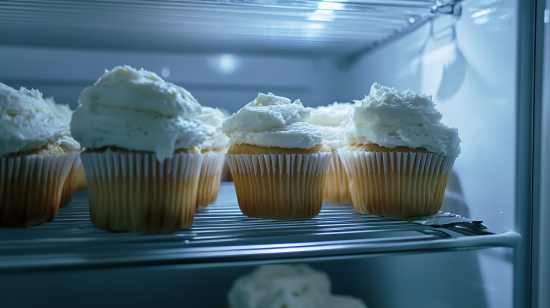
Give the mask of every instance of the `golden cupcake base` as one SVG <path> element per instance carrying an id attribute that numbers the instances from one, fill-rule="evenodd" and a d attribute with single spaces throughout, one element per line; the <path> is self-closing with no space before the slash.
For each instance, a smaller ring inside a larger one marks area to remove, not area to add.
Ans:
<path id="1" fill-rule="evenodd" d="M 75 191 L 80 191 L 86 189 L 87 185 L 86 177 L 83 165 L 81 163 L 76 172 L 74 188 Z"/>
<path id="2" fill-rule="evenodd" d="M 299 220 L 312 218 L 318 215 L 322 207 L 324 196 L 325 182 L 331 156 L 331 152 L 319 152 L 312 154 L 269 154 L 265 155 L 249 154 L 228 154 L 227 157 L 235 185 L 239 206 L 244 215 L 251 217 L 280 220 Z M 270 152 L 270 147 L 265 149 Z"/>
<path id="3" fill-rule="evenodd" d="M 59 207 L 64 207 L 70 203 L 72 199 L 73 194 L 77 187 L 76 178 L 77 180 L 77 175 L 79 171 L 82 166 L 79 154 L 77 155 L 72 167 L 66 180 L 63 188 Z"/>
<path id="4" fill-rule="evenodd" d="M 413 152 L 376 152 L 348 151 L 341 148 L 338 153 L 344 164 L 350 185 L 350 191 L 354 207 L 358 212 L 384 216 L 409 217 L 431 215 L 437 213 L 441 206 L 446 188 L 456 157 L 440 154 Z"/>
<path id="5" fill-rule="evenodd" d="M 64 185 L 78 153 L 70 153 L 68 154 L 38 155 L 23 155 L 4 158 L 0 158 L 0 227 L 17 228 L 37 225 L 52 221 L 56 216 L 61 199 Z"/>
<path id="6" fill-rule="evenodd" d="M 227 182 L 233 182 L 233 176 L 232 176 L 230 168 L 226 158 L 226 160 L 224 164 L 222 175 L 222 179 Z"/>
<path id="7" fill-rule="evenodd" d="M 329 170 L 327 175 L 325 191 L 325 202 L 335 204 L 352 204 L 351 193 L 350 195 L 349 184 L 345 170 L 341 160 L 338 155 L 336 150 L 332 150 L 332 155 L 331 157 Z"/>
<path id="8" fill-rule="evenodd" d="M 221 176 L 225 159 L 225 154 L 223 153 L 210 151 L 206 153 L 201 166 L 199 181 L 197 192 L 197 201 L 196 208 L 201 209 L 216 201 L 221 181 Z"/>
<path id="9" fill-rule="evenodd" d="M 94 225 L 101 229 L 114 232 L 156 233 L 177 231 L 188 228 L 193 222 L 197 197 L 197 190 L 200 168 L 204 154 L 175 153 L 173 158 L 159 162 L 154 154 L 133 152 L 82 152 L 81 157 L 84 167 L 88 183 L 88 191 L 91 221 Z"/>

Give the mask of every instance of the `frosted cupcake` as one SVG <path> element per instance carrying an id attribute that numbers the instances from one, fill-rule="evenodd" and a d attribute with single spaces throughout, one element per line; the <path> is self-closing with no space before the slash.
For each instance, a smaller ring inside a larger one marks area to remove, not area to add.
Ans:
<path id="1" fill-rule="evenodd" d="M 18 91 L 10 87 L 0 83 L 0 227 L 23 227 L 37 225 L 51 221 L 55 218 L 61 199 L 64 184 L 78 153 L 71 151 L 71 145 L 78 145 L 69 135 L 69 122 L 55 114 L 53 110 L 45 103 L 39 91 L 22 88 Z"/>
<path id="2" fill-rule="evenodd" d="M 236 280 L 227 296 L 230 308 L 278 308 L 282 307 L 291 308 L 366 308 L 365 304 L 359 299 L 349 296 L 335 295 L 331 294 L 331 283 L 327 274 L 313 269 L 306 265 L 266 265 L 257 268 L 255 271 Z"/>
<path id="3" fill-rule="evenodd" d="M 76 191 L 85 189 L 87 185 L 84 170 L 79 155 L 72 170 L 73 175 L 74 179 L 74 190 Z M 69 122 L 71 121 L 73 112 L 67 104 L 60 104 L 56 103 L 53 97 L 49 97 L 45 99 L 45 100 L 56 113 L 64 118 Z M 75 173 L 75 168 L 78 168 Z"/>
<path id="4" fill-rule="evenodd" d="M 345 171 L 341 161 L 337 153 L 337 149 L 347 145 L 345 139 L 346 129 L 350 116 L 353 111 L 353 105 L 349 103 L 339 103 L 335 102 L 327 106 L 321 106 L 316 108 L 312 108 L 310 123 L 318 126 L 325 134 L 324 143 L 331 148 L 333 154 L 331 159 L 325 191 L 325 202 L 336 204 L 351 204 L 352 202 L 349 190 L 349 185 Z"/>
<path id="5" fill-rule="evenodd" d="M 63 207 L 70 203 L 75 190 L 79 190 L 85 188 L 85 182 L 81 183 L 77 182 L 79 172 L 84 173 L 79 154 L 77 157 L 65 182 L 60 203 L 60 207 Z M 57 115 L 65 119 L 69 124 L 72 116 L 72 111 L 68 105 L 58 104 L 54 101 L 53 97 L 49 97 L 44 100 Z M 59 145 L 66 151 L 75 152 L 81 150 L 80 144 L 70 137 L 65 140 Z"/>
<path id="6" fill-rule="evenodd" d="M 198 120 L 192 119 L 200 114 L 201 107 L 191 94 L 182 88 L 166 82 L 154 73 L 125 66 L 119 66 L 105 73 L 94 85 L 85 89 L 79 99 L 80 107 L 74 112 L 71 123 L 71 133 L 86 150 L 80 154 L 87 178 L 91 221 L 97 228 L 117 232 L 169 232 L 184 229 L 191 225 L 194 217 L 200 168 L 203 158 L 198 146 L 206 140 L 206 129 Z"/>
<path id="7" fill-rule="evenodd" d="M 223 131 L 229 136 L 231 143 L 227 157 L 235 185 L 239 205 L 243 214 L 252 217 L 285 220 L 314 218 L 321 210 L 324 194 L 325 181 L 331 154 L 330 148 L 322 143 L 324 133 L 315 126 L 306 122 L 310 117 L 310 108 L 305 108 L 298 99 L 293 104 L 289 99 L 271 94 L 266 95 L 260 93 L 256 99 L 245 106 L 226 120 L 223 124 Z"/>
<path id="8" fill-rule="evenodd" d="M 354 105 L 354 112 L 347 130 L 348 148 L 337 150 L 347 172 L 354 207 L 360 212 L 385 216 L 399 216 L 403 217 L 431 215 L 437 213 L 441 206 L 445 190 L 454 162 L 460 151 L 458 132 L 456 128 L 450 128 L 440 122 L 442 114 L 436 110 L 431 96 L 420 95 L 408 90 L 400 93 L 393 88 L 388 88 L 375 83 L 371 88 L 370 94 Z"/>
<path id="9" fill-rule="evenodd" d="M 197 118 L 207 128 L 207 137 L 204 143 L 200 145 L 201 151 L 205 156 L 201 168 L 197 196 L 197 203 L 196 207 L 199 209 L 205 208 L 207 205 L 216 201 L 219 190 L 223 168 L 225 160 L 225 154 L 229 146 L 229 140 L 222 130 L 222 123 L 226 118 L 222 112 L 218 108 L 202 107 L 202 112 Z"/>

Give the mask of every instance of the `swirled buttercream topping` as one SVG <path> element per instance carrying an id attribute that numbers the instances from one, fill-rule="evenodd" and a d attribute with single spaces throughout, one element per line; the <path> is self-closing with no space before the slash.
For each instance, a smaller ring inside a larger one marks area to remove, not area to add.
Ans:
<path id="1" fill-rule="evenodd" d="M 314 125 L 307 123 L 310 118 L 310 113 L 311 109 L 304 107 L 299 99 L 292 103 L 289 99 L 273 95 L 272 93 L 266 94 L 259 93 L 258 97 L 253 101 L 246 105 L 226 120 L 222 126 L 224 131 L 230 139 L 232 144 L 238 144 L 242 143 L 266 147 L 296 148 L 309 149 L 322 142 L 324 133 Z"/>
<path id="2" fill-rule="evenodd" d="M 116 67 L 110 71 L 106 70 L 103 76 L 99 78 L 94 85 L 85 89 L 78 100 L 81 105 L 96 105 L 105 106 L 113 108 L 130 109 L 144 112 L 157 113 L 163 116 L 170 117 L 180 116 L 184 118 L 193 118 L 197 116 L 201 113 L 201 106 L 193 96 L 183 88 L 171 83 L 167 82 L 154 73 L 142 69 L 138 70 L 126 65 Z"/>
<path id="3" fill-rule="evenodd" d="M 199 120 L 193 119 L 201 113 L 201 106 L 189 92 L 179 86 L 166 82 L 154 73 L 143 70 L 137 70 L 128 66 L 119 66 L 105 73 L 94 85 L 87 88 L 83 91 L 79 99 L 80 106 L 73 114 L 71 125 L 72 136 L 88 149 L 95 149 L 112 146 L 130 150 L 151 152 L 155 153 L 159 161 L 172 157 L 175 150 L 180 149 L 187 149 L 193 146 L 198 146 L 206 140 L 206 129 Z"/>
<path id="4" fill-rule="evenodd" d="M 63 150 L 67 153 L 81 150 L 82 149 L 79 143 L 73 138 L 69 135 L 65 135 L 58 139 L 57 142 Z"/>
<path id="5" fill-rule="evenodd" d="M 202 106 L 202 113 L 196 118 L 206 127 L 207 131 L 207 136 L 205 142 L 201 146 L 202 149 L 218 149 L 223 150 L 229 146 L 229 139 L 222 130 L 222 124 L 226 117 L 222 111 L 217 108 L 206 107 Z"/>
<path id="6" fill-rule="evenodd" d="M 228 300 L 231 308 L 278 308 L 282 307 L 291 308 L 367 308 L 361 300 L 347 296 L 331 295 L 331 285 L 328 276 L 323 272 L 317 271 L 305 265 L 267 265 L 260 267 L 250 274 L 236 280 L 228 294 Z"/>
<path id="7" fill-rule="evenodd" d="M 0 83 L 0 158 L 14 153 L 30 151 L 40 148 L 48 143 L 57 143 L 60 138 L 69 135 L 69 125 L 68 121 L 54 113 L 54 112 L 43 99 L 41 93 L 37 90 L 28 90 L 24 88 L 16 90 L 4 84 Z"/>
<path id="8" fill-rule="evenodd" d="M 49 97 L 44 99 L 44 100 L 55 113 L 63 118 L 68 121 L 67 126 L 70 122 L 72 117 L 73 112 L 67 104 L 57 104 L 53 97 Z M 80 144 L 73 138 L 68 135 L 59 139 L 58 142 L 63 149 L 67 152 L 71 152 L 80 150 L 81 148 Z"/>
<path id="9" fill-rule="evenodd" d="M 443 116 L 436 108 L 431 96 L 421 95 L 411 91 L 398 92 L 393 88 L 384 87 L 376 83 L 371 87 L 370 94 L 360 101 L 356 101 L 350 123 L 347 128 L 346 138 L 349 144 L 376 144 L 389 148 L 394 148 L 398 146 L 405 146 L 411 148 L 422 148 L 434 153 L 442 153 L 448 156 L 454 156 L 460 154 L 460 140 L 457 129 L 448 127 L 440 122 Z"/>
<path id="10" fill-rule="evenodd" d="M 53 97 L 49 97 L 44 99 L 44 100 L 52 109 L 55 113 L 64 118 L 69 122 L 71 121 L 73 111 L 72 111 L 68 105 L 69 104 L 60 104 L 56 103 Z"/>
<path id="11" fill-rule="evenodd" d="M 322 141 L 332 149 L 339 149 L 347 144 L 345 137 L 347 124 L 354 109 L 352 103 L 341 103 L 335 102 L 326 106 L 320 106 L 312 109 L 309 123 L 316 125 L 326 134 Z"/>

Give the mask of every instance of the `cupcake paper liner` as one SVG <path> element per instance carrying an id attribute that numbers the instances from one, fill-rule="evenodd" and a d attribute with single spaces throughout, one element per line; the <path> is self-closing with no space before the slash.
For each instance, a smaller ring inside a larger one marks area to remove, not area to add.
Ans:
<path id="1" fill-rule="evenodd" d="M 330 160 L 331 153 L 316 153 L 314 154 L 272 154 L 266 155 L 228 154 L 227 159 L 234 181 L 239 205 L 243 214 L 250 217 L 283 220 L 295 220 L 313 218 L 320 212 L 323 203 L 325 182 Z"/>
<path id="2" fill-rule="evenodd" d="M 77 191 L 83 190 L 86 189 L 87 185 L 87 183 L 84 168 L 82 164 L 83 163 L 81 163 L 76 172 L 75 179 L 75 186 L 74 190 Z M 78 158 L 80 161 L 80 156 Z"/>
<path id="3" fill-rule="evenodd" d="M 59 207 L 64 207 L 69 204 L 72 199 L 73 194 L 76 189 L 76 179 L 78 171 L 82 165 L 81 162 L 80 155 L 79 157 L 80 152 L 78 152 L 75 160 L 67 178 L 65 181 L 62 193 Z"/>
<path id="4" fill-rule="evenodd" d="M 351 193 L 350 195 L 349 184 L 345 170 L 341 160 L 338 155 L 336 150 L 332 150 L 333 155 L 331 157 L 329 170 L 327 176 L 325 192 L 325 202 L 335 204 L 352 204 Z"/>
<path id="5" fill-rule="evenodd" d="M 88 191 L 91 221 L 94 225 L 101 229 L 114 232 L 128 232 L 145 233 L 170 232 L 188 228 L 192 223 L 194 217 L 200 168 L 204 155 L 182 153 L 174 154 L 173 158 L 159 162 L 154 154 L 148 153 L 122 153 L 109 151 L 101 153 L 90 152 L 81 154 L 88 184 Z"/>
<path id="6" fill-rule="evenodd" d="M 232 176 L 228 161 L 228 158 L 226 157 L 224 164 L 222 175 L 223 180 L 229 182 L 233 182 L 233 176 Z"/>
<path id="7" fill-rule="evenodd" d="M 200 210 L 216 200 L 219 190 L 225 157 L 225 153 L 215 152 L 210 152 L 205 154 L 201 167 L 198 187 L 197 192 L 197 201 L 196 208 Z"/>
<path id="8" fill-rule="evenodd" d="M 24 227 L 36 225 L 52 221 L 55 217 L 60 204 L 63 187 L 69 173 L 78 154 L 74 153 L 55 155 L 34 155 L 0 158 L 0 227 Z"/>
<path id="9" fill-rule="evenodd" d="M 441 206 L 446 188 L 456 156 L 446 156 L 442 154 L 401 152 L 373 152 L 347 151 L 342 149 L 337 151 L 341 158 L 348 177 L 351 195 L 354 207 L 358 212 L 386 216 L 408 217 L 431 215 L 437 213 Z"/>

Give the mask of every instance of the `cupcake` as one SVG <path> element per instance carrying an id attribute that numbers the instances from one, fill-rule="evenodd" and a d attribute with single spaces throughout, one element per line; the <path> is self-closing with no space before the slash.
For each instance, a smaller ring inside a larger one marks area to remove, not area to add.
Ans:
<path id="1" fill-rule="evenodd" d="M 455 160 L 460 152 L 460 142 L 457 129 L 448 127 L 440 122 L 442 114 L 437 110 L 431 96 L 420 95 L 408 90 L 399 94 L 394 88 L 385 87 L 375 83 L 371 88 L 370 94 L 354 105 L 354 110 L 345 135 L 349 146 L 338 150 L 350 182 L 350 188 L 353 204 L 358 212 L 384 216 L 396 216 L 405 217 L 431 215 L 438 212 L 442 203 L 446 186 Z"/>
<path id="2" fill-rule="evenodd" d="M 87 186 L 87 182 L 85 174 L 84 168 L 81 162 L 80 156 L 78 156 L 77 161 L 75 164 L 79 166 L 75 173 L 74 184 L 74 191 L 78 191 L 85 190 Z"/>
<path id="3" fill-rule="evenodd" d="M 10 87 L 0 83 L 0 227 L 23 227 L 36 225 L 52 221 L 55 217 L 61 201 L 63 186 L 77 155 L 68 148 L 61 147 L 69 143 L 76 143 L 69 136 L 69 123 L 64 119 L 56 114 L 44 101 L 39 91 L 22 88 L 18 91 Z"/>
<path id="4" fill-rule="evenodd" d="M 222 112 L 218 108 L 202 107 L 202 112 L 197 118 L 207 128 L 207 137 L 204 143 L 200 145 L 202 154 L 205 154 L 201 168 L 198 187 L 197 198 L 197 209 L 205 208 L 207 205 L 216 201 L 219 190 L 225 159 L 225 154 L 229 146 L 229 140 L 222 130 L 222 123 L 226 118 Z"/>
<path id="5" fill-rule="evenodd" d="M 349 296 L 335 295 L 331 294 L 331 283 L 327 274 L 302 264 L 296 265 L 279 265 L 266 265 L 258 267 L 254 272 L 239 278 L 234 282 L 227 296 L 229 308 L 278 308 L 282 307 L 291 308 L 367 308 L 362 300 Z"/>
<path id="6" fill-rule="evenodd" d="M 72 169 L 70 177 L 74 177 L 74 187 L 73 187 L 75 191 L 84 190 L 87 185 L 83 167 L 81 163 L 80 157 L 78 156 Z M 72 114 L 73 112 L 67 104 L 57 104 L 52 96 L 45 99 L 45 100 L 56 113 L 64 118 L 70 122 L 72 118 Z"/>
<path id="7" fill-rule="evenodd" d="M 299 99 L 292 103 L 289 99 L 271 94 L 266 95 L 260 93 L 256 99 L 245 106 L 226 120 L 223 124 L 223 131 L 229 136 L 231 145 L 227 156 L 234 182 L 241 211 L 247 216 L 270 219 L 289 220 L 305 219 L 315 217 L 320 211 L 323 203 L 325 182 L 330 160 L 331 152 L 330 148 L 322 143 L 324 133 L 315 126 L 306 122 L 310 117 L 310 108 L 304 108 Z"/>
<path id="8" fill-rule="evenodd" d="M 78 172 L 83 172 L 80 156 L 78 155 L 65 182 L 60 203 L 60 207 L 63 207 L 70 203 L 75 190 L 81 189 L 82 183 L 77 183 Z M 70 123 L 72 115 L 72 111 L 69 106 L 55 103 L 53 97 L 49 97 L 44 100 L 57 115 L 60 116 Z M 71 137 L 67 136 L 61 140 L 60 146 L 66 151 L 71 152 L 76 152 L 81 150 L 80 144 Z"/>
<path id="9" fill-rule="evenodd" d="M 224 165 L 222 175 L 222 180 L 228 182 L 233 182 L 233 177 L 231 173 L 229 165 L 227 159 L 226 159 L 224 163 Z"/>
<path id="10" fill-rule="evenodd" d="M 119 66 L 105 73 L 96 83 L 83 91 L 79 99 L 80 106 L 74 112 L 71 123 L 71 134 L 86 149 L 80 154 L 87 180 L 91 222 L 100 229 L 116 232 L 136 232 L 140 233 L 169 232 L 184 229 L 191 225 L 194 217 L 200 168 L 204 156 L 197 147 L 206 140 L 206 128 L 195 117 L 201 113 L 201 106 L 185 89 L 163 80 L 154 73 L 125 66 Z"/>
<path id="11" fill-rule="evenodd" d="M 349 185 L 345 171 L 341 161 L 337 153 L 337 149 L 347 145 L 345 139 L 346 129 L 350 116 L 353 111 L 353 105 L 350 103 L 339 103 L 335 102 L 327 106 L 321 106 L 316 108 L 312 108 L 310 123 L 318 126 L 325 134 L 324 143 L 331 148 L 332 153 L 325 191 L 325 202 L 336 204 L 351 204 L 352 202 L 349 190 Z"/>

